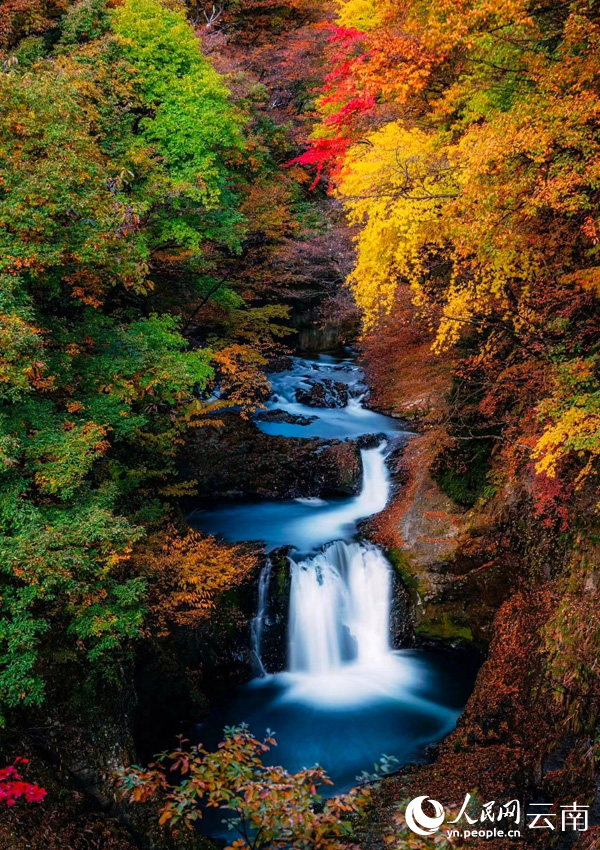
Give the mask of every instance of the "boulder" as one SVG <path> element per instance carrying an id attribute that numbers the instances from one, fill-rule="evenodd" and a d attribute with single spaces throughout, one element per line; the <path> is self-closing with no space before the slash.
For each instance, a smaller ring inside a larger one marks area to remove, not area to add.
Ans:
<path id="1" fill-rule="evenodd" d="M 261 421 L 281 423 L 300 425 L 309 425 L 319 417 L 311 416 L 296 415 L 280 409 L 275 409 L 271 410 L 262 411 L 256 415 L 256 419 Z"/>
<path id="2" fill-rule="evenodd" d="M 293 360 L 290 356 L 284 355 L 275 355 L 268 359 L 266 366 L 266 373 L 278 373 L 289 370 L 293 367 Z"/>
<path id="3" fill-rule="evenodd" d="M 345 384 L 329 379 L 323 379 L 319 381 L 306 377 L 305 382 L 309 387 L 301 387 L 297 389 L 295 394 L 296 400 L 300 403 L 310 407 L 321 408 L 327 408 L 346 407 L 349 395 L 348 388 Z"/>

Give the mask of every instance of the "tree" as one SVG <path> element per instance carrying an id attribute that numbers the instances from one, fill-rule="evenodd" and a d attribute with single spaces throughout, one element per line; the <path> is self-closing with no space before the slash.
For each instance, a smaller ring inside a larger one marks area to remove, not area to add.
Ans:
<path id="1" fill-rule="evenodd" d="M 258 560 L 255 554 L 244 547 L 224 544 L 193 530 L 182 533 L 171 527 L 152 536 L 136 547 L 132 555 L 133 569 L 148 583 L 150 612 L 154 634 L 165 634 L 177 626 L 193 629 L 207 620 L 214 611 L 224 593 L 248 580 L 257 570 Z"/>
<path id="2" fill-rule="evenodd" d="M 232 176 L 244 151 L 243 118 L 231 103 L 226 86 L 203 55 L 181 9 L 153 0 L 129 0 L 112 11 L 100 0 L 83 0 L 71 5 L 52 32 L 49 54 L 28 65 L 8 63 L 0 78 L 0 159 L 3 168 L 0 189 L 0 337 L 0 455 L 2 466 L 0 489 L 0 707 L 40 704 L 55 666 L 77 670 L 74 682 L 118 674 L 120 660 L 143 629 L 147 583 L 127 566 L 133 545 L 167 513 L 177 447 L 210 377 L 213 349 L 190 346 L 181 333 L 182 323 L 155 295 L 164 265 L 201 280 L 211 250 L 238 250 L 241 220 Z"/>
<path id="3" fill-rule="evenodd" d="M 46 795 L 46 791 L 39 786 L 24 781 L 18 769 L 18 765 L 27 765 L 28 759 L 17 758 L 13 765 L 0 769 L 0 803 L 9 806 L 13 806 L 19 798 L 24 798 L 28 802 L 41 802 Z"/>
<path id="4" fill-rule="evenodd" d="M 577 1 L 540 7 L 528 0 L 501 3 L 442 0 L 396 4 L 383 0 L 344 0 L 331 41 L 333 67 L 320 100 L 322 118 L 311 147 L 299 161 L 329 167 L 335 195 L 344 203 L 350 221 L 357 226 L 357 261 L 349 281 L 369 332 L 393 308 L 397 286 L 410 285 L 416 310 L 435 330 L 434 350 L 447 351 L 467 345 L 472 353 L 457 371 L 473 380 L 483 365 L 499 379 L 495 364 L 500 360 L 506 368 L 501 379 L 505 398 L 511 382 L 525 376 L 520 364 L 537 360 L 526 395 L 535 408 L 538 422 L 527 420 L 528 433 L 516 438 L 522 448 L 530 442 L 537 475 L 569 475 L 579 489 L 593 482 L 598 466 L 597 351 L 592 336 L 598 302 L 597 242 L 598 197 L 595 177 L 600 158 L 598 100 L 598 19 L 594 9 Z M 479 416 L 491 408 L 492 382 L 480 396 Z M 590 311 L 571 309 L 571 302 L 589 305 Z"/>
<path id="5" fill-rule="evenodd" d="M 340 850 L 356 847 L 351 841 L 353 830 L 352 821 L 362 813 L 367 799 L 366 791 L 355 790 L 323 801 L 318 792 L 319 786 L 332 783 L 323 769 L 317 766 L 291 774 L 282 767 L 263 765 L 263 758 L 277 742 L 269 732 L 263 741 L 254 737 L 245 725 L 225 728 L 225 738 L 214 753 L 200 745 L 161 754 L 156 762 L 145 769 L 137 766 L 126 769 L 119 775 L 118 784 L 125 797 L 135 803 L 157 798 L 161 800 L 160 822 L 169 824 L 173 829 L 182 824 L 191 826 L 200 819 L 204 808 L 217 808 L 223 811 L 224 821 L 238 836 L 229 846 L 230 850 L 245 848 L 254 850 Z M 181 774 L 182 778 L 176 785 L 169 782 L 169 773 Z"/>

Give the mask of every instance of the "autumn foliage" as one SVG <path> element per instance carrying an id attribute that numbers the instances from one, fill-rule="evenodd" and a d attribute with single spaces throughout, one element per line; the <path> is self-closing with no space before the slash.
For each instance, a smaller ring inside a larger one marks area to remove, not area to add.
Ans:
<path id="1" fill-rule="evenodd" d="M 260 562 L 253 548 L 232 546 L 184 528 L 180 498 L 194 495 L 195 483 L 180 476 L 180 450 L 189 438 L 248 419 L 268 397 L 267 364 L 289 338 L 289 312 L 346 284 L 363 319 L 363 351 L 378 405 L 430 428 L 431 476 L 476 524 L 486 512 L 497 517 L 496 539 L 464 543 L 471 559 L 503 569 L 518 560 L 517 588 L 499 612 L 492 654 L 469 706 L 468 720 L 442 748 L 439 762 L 422 773 L 428 794 L 468 778 L 490 794 L 533 781 L 547 749 L 575 739 L 572 754 L 543 777 L 542 789 L 588 788 L 596 754 L 592 740 L 598 720 L 598 528 L 600 456 L 600 194 L 600 12 L 590 0 L 335 0 L 229 0 L 222 4 L 191 0 L 4 0 L 0 16 L 0 723 L 30 722 L 70 682 L 74 693 L 60 697 L 80 711 L 107 682 L 126 691 L 137 648 L 201 634 L 224 601 L 255 575 Z M 262 763 L 274 741 L 231 729 L 216 754 L 199 747 L 166 754 L 152 767 L 129 770 L 121 785 L 132 800 L 160 797 L 164 823 L 195 822 L 205 805 L 229 808 L 240 835 L 233 847 L 341 847 L 364 803 L 358 794 L 322 802 L 316 786 L 328 780 L 318 767 L 293 775 Z M 23 781 L 17 763 L 0 771 L 0 801 L 40 800 L 44 791 Z M 354 237 L 355 255 L 348 273 L 342 216 Z M 541 534 L 553 540 L 553 555 L 539 558 Z M 392 510 L 385 524 L 391 541 L 397 524 Z M 171 765 L 185 780 L 172 784 Z"/>
<path id="2" fill-rule="evenodd" d="M 363 349 L 379 403 L 429 429 L 430 472 L 437 485 L 469 514 L 452 571 L 461 574 L 475 558 L 482 576 L 497 569 L 509 598 L 495 622 L 495 639 L 463 726 L 443 748 L 439 763 L 422 771 L 422 794 L 469 781 L 492 796 L 507 788 L 542 782 L 537 766 L 571 734 L 576 742 L 557 771 L 548 771 L 546 789 L 557 795 L 571 787 L 589 795 L 594 769 L 593 727 L 598 717 L 598 560 L 596 547 L 600 493 L 599 245 L 600 21 L 597 3 L 565 2 L 438 0 L 339 0 L 325 53 L 329 73 L 317 102 L 320 117 L 309 147 L 296 161 L 327 177 L 331 194 L 343 205 L 354 233 L 356 260 L 346 281 L 363 316 Z M 398 539 L 398 530 L 389 520 L 387 540 Z"/>
<path id="3" fill-rule="evenodd" d="M 300 274 L 287 272 L 297 239 L 310 245 L 320 221 L 292 174 L 275 179 L 295 142 L 281 114 L 276 121 L 267 108 L 267 91 L 251 70 L 224 77 L 199 36 L 220 35 L 215 26 L 196 33 L 183 3 L 148 0 L 58 2 L 11 0 L 0 10 L 0 49 L 2 53 L 0 133 L 0 255 L 0 561 L 0 713 L 44 703 L 52 666 L 59 657 L 80 684 L 111 667 L 114 673 L 146 631 L 148 613 L 158 595 L 149 585 L 163 573 L 133 571 L 131 555 L 148 535 L 162 547 L 167 525 L 177 518 L 177 499 L 193 493 L 194 483 L 177 480 L 178 453 L 192 429 L 223 427 L 220 411 L 233 410 L 248 418 L 269 395 L 265 366 L 288 333 L 289 307 L 280 294 L 286 285 L 291 298 Z M 219 567 L 218 547 L 196 541 L 197 589 L 198 608 L 207 603 L 219 574 L 222 587 L 237 574 L 226 557 Z M 297 7 L 280 24 L 292 33 L 315 20 L 315 12 Z M 221 21 L 241 44 L 235 3 Z M 274 6 L 257 3 L 257 33 Z M 192 569 L 179 575 L 189 594 Z M 297 53 L 304 56 L 308 43 L 298 34 Z M 247 575 L 249 563 L 240 555 L 239 576 Z M 172 604 L 183 618 L 182 600 Z"/>
<path id="4" fill-rule="evenodd" d="M 27 759 L 17 758 L 13 765 L 0 769 L 0 803 L 9 806 L 14 806 L 17 800 L 21 798 L 28 802 L 41 802 L 46 795 L 46 790 L 37 785 L 24 781 L 19 771 L 19 767 L 28 763 Z"/>
<path id="5" fill-rule="evenodd" d="M 352 818 L 361 814 L 367 799 L 366 792 L 356 790 L 323 801 L 319 793 L 320 786 L 332 784 L 324 770 L 317 766 L 292 773 L 279 766 L 266 765 L 263 761 L 276 742 L 270 733 L 262 741 L 254 737 L 246 726 L 225 728 L 225 738 L 213 753 L 200 745 L 161 754 L 158 761 L 147 768 L 134 767 L 123 771 L 119 779 L 120 790 L 131 802 L 138 803 L 157 798 L 161 801 L 161 821 L 173 828 L 183 825 L 192 826 L 210 808 L 218 809 L 236 837 L 228 846 L 229 850 L 284 850 L 292 846 L 301 850 L 358 850 L 352 839 Z M 181 781 L 171 782 L 169 774 L 181 777 Z"/>
<path id="6" fill-rule="evenodd" d="M 432 349 L 445 355 L 454 348 L 457 380 L 469 383 L 477 400 L 479 422 L 498 444 L 506 470 L 532 463 L 533 473 L 547 480 L 566 479 L 565 493 L 595 485 L 599 438 L 597 362 L 597 195 L 595 175 L 598 166 L 599 22 L 595 6 L 577 2 L 541 6 L 524 0 L 502 3 L 459 3 L 452 0 L 400 4 L 379 0 L 342 0 L 329 42 L 330 71 L 319 102 L 321 116 L 311 146 L 299 161 L 329 171 L 333 192 L 345 205 L 349 221 L 356 226 L 357 261 L 348 281 L 363 315 L 366 332 L 375 331 L 385 315 L 394 314 L 397 287 L 410 287 L 415 312 L 434 330 Z"/>
<path id="7" fill-rule="evenodd" d="M 167 530 L 151 537 L 132 554 L 133 565 L 150 587 L 150 607 L 153 632 L 158 635 L 165 634 L 177 626 L 193 629 L 207 620 L 215 610 L 224 592 L 231 590 L 252 578 L 258 567 L 258 560 L 255 554 L 246 547 L 225 544 L 192 530 L 182 533 L 173 528 Z"/>

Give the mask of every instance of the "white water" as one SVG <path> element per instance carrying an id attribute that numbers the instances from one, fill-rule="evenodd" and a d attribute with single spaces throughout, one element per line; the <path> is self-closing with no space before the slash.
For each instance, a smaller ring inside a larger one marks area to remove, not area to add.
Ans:
<path id="1" fill-rule="evenodd" d="M 379 548 L 371 544 L 336 539 L 354 531 L 357 522 L 383 510 L 390 495 L 390 476 L 386 465 L 384 440 L 378 447 L 361 450 L 363 477 L 360 494 L 346 502 L 332 506 L 320 499 L 298 500 L 320 508 L 317 521 L 314 513 L 295 520 L 295 535 L 305 543 L 310 540 L 318 522 L 319 539 L 335 540 L 312 557 L 300 561 L 289 557 L 291 580 L 288 639 L 288 671 L 318 675 L 339 670 L 346 662 L 375 663 L 390 655 L 389 636 L 391 577 L 389 564 Z M 269 559 L 259 579 L 257 613 L 252 626 L 253 650 L 263 675 L 265 671 L 261 658 L 261 641 L 268 600 L 268 585 L 272 567 Z"/>
<path id="2" fill-rule="evenodd" d="M 319 512 L 306 514 L 294 522 L 292 540 L 297 539 L 314 546 L 316 539 L 322 543 L 346 537 L 354 532 L 357 522 L 383 510 L 388 501 L 390 490 L 390 480 L 385 458 L 386 441 L 376 448 L 361 450 L 361 457 L 363 476 L 361 491 L 357 496 L 341 503 L 328 504 L 322 500 L 309 503 Z"/>
<path id="3" fill-rule="evenodd" d="M 259 675 L 266 676 L 266 670 L 263 664 L 261 656 L 261 648 L 265 619 L 267 615 L 269 585 L 272 569 L 272 563 L 269 557 L 260 575 L 258 589 L 258 600 L 257 613 L 252 622 L 251 630 L 252 646 L 253 653 L 258 667 Z"/>
<path id="4" fill-rule="evenodd" d="M 256 735 L 268 728 L 276 730 L 278 743 L 273 760 L 293 771 L 317 762 L 324 766 L 340 791 L 352 786 L 359 771 L 370 767 L 384 752 L 395 755 L 404 763 L 422 757 L 423 747 L 450 732 L 471 690 L 471 672 L 449 664 L 447 658 L 430 650 L 393 650 L 390 645 L 392 570 L 380 548 L 357 540 L 357 522 L 384 509 L 390 494 L 390 481 L 386 465 L 386 445 L 384 440 L 377 448 L 361 450 L 363 478 L 360 494 L 348 499 L 304 498 L 223 505 L 193 514 L 196 526 L 231 540 L 264 540 L 268 551 L 287 545 L 295 550 L 289 560 L 291 581 L 288 624 L 288 656 L 286 673 L 269 674 L 261 657 L 261 642 L 277 619 L 269 620 L 269 596 L 278 592 L 269 561 L 259 581 L 257 614 L 252 627 L 252 648 L 257 660 L 259 675 L 211 720 L 215 743 L 221 739 L 224 723 L 248 722 Z M 267 406 L 311 419 L 309 424 L 258 420 L 257 425 L 262 431 L 287 437 L 314 437 L 352 439 L 365 434 L 383 434 L 389 441 L 401 433 L 398 422 L 362 407 L 365 390 L 362 373 L 351 358 L 335 359 L 323 355 L 314 361 L 295 358 L 290 369 L 272 376 L 273 395 Z M 296 402 L 295 390 L 309 380 L 326 378 L 347 384 L 349 403 L 343 408 L 314 408 Z"/>
<path id="5" fill-rule="evenodd" d="M 297 562 L 290 558 L 291 576 L 291 591 L 289 625 L 289 672 L 304 672 L 317 675 L 337 671 L 348 662 L 370 663 L 377 664 L 389 653 L 390 573 L 387 562 L 377 547 L 339 541 L 325 548 L 323 552 L 311 559 Z"/>
<path id="6" fill-rule="evenodd" d="M 398 422 L 361 406 L 366 392 L 362 371 L 349 357 L 340 361 L 322 356 L 316 361 L 295 358 L 290 369 L 272 376 L 273 394 L 267 407 L 314 419 L 308 426 L 281 422 L 256 422 L 261 429 L 284 436 L 334 436 L 339 439 L 374 433 L 385 435 L 377 447 L 361 449 L 362 481 L 360 492 L 352 498 L 329 500 L 311 498 L 231 504 L 193 515 L 199 527 L 232 540 L 262 539 L 269 551 L 286 545 L 296 550 L 289 558 L 291 583 L 289 600 L 287 672 L 270 677 L 261 656 L 263 634 L 268 625 L 270 563 L 264 568 L 258 588 L 258 610 L 252 626 L 252 648 L 262 680 L 276 681 L 282 689 L 278 700 L 312 705 L 349 707 L 384 701 L 410 701 L 408 685 L 419 685 L 420 673 L 413 660 L 394 652 L 390 645 L 391 567 L 379 547 L 356 539 L 359 522 L 382 511 L 389 500 L 391 485 L 386 463 L 387 441 L 398 435 Z M 343 383 L 348 388 L 348 404 L 339 408 L 315 408 L 296 402 L 296 389 L 310 387 L 310 381 L 325 379 Z"/>
<path id="7" fill-rule="evenodd" d="M 362 370 L 350 357 L 339 360 L 321 354 L 317 360 L 293 358 L 291 369 L 270 376 L 273 393 L 266 405 L 267 410 L 281 410 L 291 415 L 312 418 L 312 422 L 303 425 L 285 422 L 265 421 L 257 420 L 257 426 L 266 433 L 288 437 L 316 437 L 346 439 L 355 439 L 361 435 L 382 433 L 391 436 L 400 432 L 400 424 L 387 416 L 378 413 L 363 405 L 367 391 Z M 310 407 L 296 401 L 296 389 L 310 387 L 309 381 L 327 379 L 343 384 L 348 388 L 349 398 L 346 407 L 326 408 Z"/>
<path id="8" fill-rule="evenodd" d="M 332 504 L 320 499 L 297 499 L 305 508 L 299 515 L 289 508 L 284 535 L 302 552 L 308 552 L 317 544 L 332 540 L 318 552 L 302 558 L 297 555 L 289 558 L 291 581 L 288 626 L 288 671 L 276 678 L 286 685 L 282 698 L 323 705 L 354 705 L 382 697 L 397 698 L 400 686 L 415 675 L 390 647 L 391 568 L 381 549 L 373 544 L 353 540 L 357 522 L 383 510 L 389 498 L 391 485 L 386 462 L 386 442 L 376 447 L 361 450 L 363 478 L 360 493 L 351 499 Z M 269 582 L 272 568 L 269 560 L 259 580 L 257 613 L 252 626 L 253 650 L 261 676 L 268 675 L 261 657 L 261 644 L 268 607 Z"/>
<path id="9" fill-rule="evenodd" d="M 385 442 L 375 448 L 361 450 L 363 480 L 360 493 L 347 503 L 319 512 L 319 529 L 322 535 L 334 540 L 315 555 L 304 559 L 289 558 L 291 579 L 288 632 L 288 672 L 282 676 L 287 686 L 281 699 L 323 705 L 355 705 L 384 698 L 407 698 L 402 686 L 415 677 L 414 666 L 393 652 L 390 645 L 391 568 L 381 549 L 373 544 L 354 541 L 346 534 L 359 520 L 379 512 L 386 506 L 390 492 L 390 479 L 385 460 Z"/>
<path id="10" fill-rule="evenodd" d="M 391 585 L 390 567 L 381 550 L 370 544 L 337 540 L 311 558 L 296 561 L 290 558 L 291 584 L 289 622 L 289 671 L 317 674 L 335 671 L 348 661 L 375 662 L 390 652 L 388 639 Z M 385 442 L 378 447 L 361 450 L 363 481 L 360 494 L 348 503 L 322 514 L 320 527 L 335 539 L 348 525 L 383 510 L 389 497 L 390 482 L 384 454 Z"/>

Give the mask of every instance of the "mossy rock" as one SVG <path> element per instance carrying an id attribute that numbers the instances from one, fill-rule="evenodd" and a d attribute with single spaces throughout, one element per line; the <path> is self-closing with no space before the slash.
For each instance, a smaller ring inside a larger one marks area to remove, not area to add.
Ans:
<path id="1" fill-rule="evenodd" d="M 415 601 L 419 597 L 425 596 L 432 591 L 432 586 L 426 579 L 421 569 L 415 565 L 410 555 L 405 552 L 401 547 L 395 547 L 387 552 L 387 556 L 393 568 L 396 575 L 403 583 Z"/>
<path id="2" fill-rule="evenodd" d="M 416 627 L 416 633 L 418 637 L 448 640 L 473 641 L 473 635 L 470 626 L 464 617 L 447 610 L 442 610 L 437 606 L 431 606 L 422 620 Z"/>
<path id="3" fill-rule="evenodd" d="M 395 547 L 387 552 L 388 559 L 395 571 L 408 588 L 416 588 L 418 583 L 414 573 L 410 558 L 401 547 Z"/>

